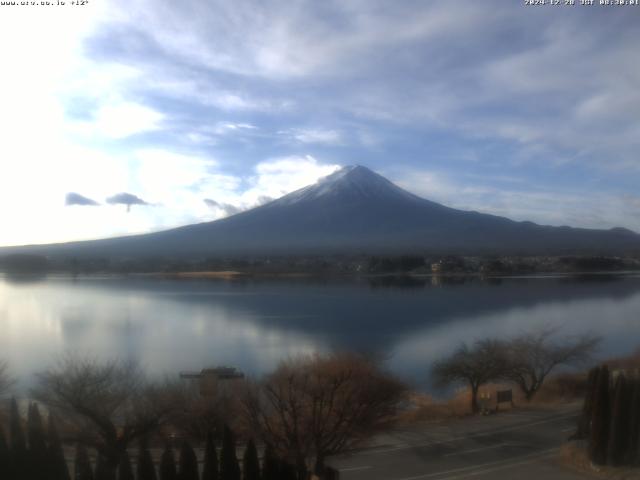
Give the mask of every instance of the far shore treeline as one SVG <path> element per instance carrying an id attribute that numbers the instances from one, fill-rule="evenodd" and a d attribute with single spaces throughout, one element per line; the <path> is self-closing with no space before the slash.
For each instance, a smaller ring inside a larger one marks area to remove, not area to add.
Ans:
<path id="1" fill-rule="evenodd" d="M 77 257 L 72 255 L 48 256 L 28 253 L 0 255 L 0 271 L 10 275 L 56 273 L 86 274 L 107 273 L 173 273 L 196 272 L 232 272 L 240 274 L 284 274 L 293 273 L 325 275 L 377 275 L 381 274 L 412 275 L 434 274 L 441 275 L 485 274 L 494 275 L 556 273 L 620 272 L 640 270 L 640 254 L 627 256 L 585 255 L 545 256 L 490 255 L 472 256 L 425 254 L 398 254 L 366 255 L 362 254 L 322 255 L 284 255 L 192 258 L 149 257 L 133 258 Z"/>

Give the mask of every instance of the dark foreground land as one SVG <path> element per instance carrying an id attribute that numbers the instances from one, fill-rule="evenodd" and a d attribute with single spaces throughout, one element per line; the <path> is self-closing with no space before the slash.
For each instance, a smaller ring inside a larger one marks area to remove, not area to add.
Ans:
<path id="1" fill-rule="evenodd" d="M 579 410 L 578 404 L 552 408 L 536 408 L 516 409 L 495 415 L 474 417 L 438 423 L 422 424 L 401 429 L 379 438 L 369 447 L 335 459 L 330 463 L 341 471 L 341 480 L 448 480 L 472 478 L 476 479 L 567 480 L 586 478 L 584 474 L 573 471 L 561 465 L 558 458 L 560 448 L 574 431 Z"/>

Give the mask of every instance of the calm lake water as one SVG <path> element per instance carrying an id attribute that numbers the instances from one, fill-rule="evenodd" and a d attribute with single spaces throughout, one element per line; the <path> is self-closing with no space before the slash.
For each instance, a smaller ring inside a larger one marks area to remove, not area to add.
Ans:
<path id="1" fill-rule="evenodd" d="M 604 337 L 599 357 L 627 354 L 640 347 L 640 276 L 601 276 L 575 278 L 542 277 L 436 281 L 430 278 L 415 280 L 382 278 L 351 280 L 287 279 L 227 281 L 221 280 L 174 280 L 122 277 L 84 278 L 52 277 L 29 281 L 0 277 L 0 357 L 9 360 L 13 374 L 27 387 L 36 372 L 48 366 L 63 352 L 75 352 L 107 358 L 116 356 L 138 360 L 151 374 L 169 374 L 223 364 L 235 366 L 250 374 L 258 375 L 274 368 L 281 359 L 295 353 L 344 349 L 380 352 L 386 355 L 388 367 L 421 389 L 430 389 L 428 371 L 433 361 L 450 353 L 459 343 L 489 336 L 508 336 L 541 326 L 558 326 L 566 336 L 593 330 Z"/>

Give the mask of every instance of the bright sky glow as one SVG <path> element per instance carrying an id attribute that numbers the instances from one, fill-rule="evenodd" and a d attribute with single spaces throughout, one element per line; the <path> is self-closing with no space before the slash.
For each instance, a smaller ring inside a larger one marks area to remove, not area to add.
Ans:
<path id="1" fill-rule="evenodd" d="M 215 219 L 268 201 L 312 182 L 346 164 L 364 164 L 415 193 L 447 205 L 549 224 L 606 228 L 621 226 L 640 231 L 640 50 L 640 7 L 562 7 L 534 8 L 501 0 L 446 2 L 354 0 L 246 1 L 90 0 L 85 6 L 0 6 L 0 219 L 0 245 L 55 242 L 144 232 Z M 147 205 L 109 204 L 105 199 L 126 192 L 143 200 Z M 64 205 L 69 192 L 94 200 L 99 205 Z"/>

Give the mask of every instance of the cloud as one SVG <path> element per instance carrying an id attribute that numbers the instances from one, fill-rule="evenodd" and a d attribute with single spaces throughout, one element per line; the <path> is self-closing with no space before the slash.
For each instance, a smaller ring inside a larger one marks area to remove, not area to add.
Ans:
<path id="1" fill-rule="evenodd" d="M 249 123 L 222 122 L 218 122 L 212 126 L 199 124 L 194 126 L 186 131 L 183 136 L 190 144 L 209 147 L 213 146 L 217 146 L 226 141 L 238 141 L 245 142 L 265 135 L 260 133 L 260 128 Z"/>
<path id="2" fill-rule="evenodd" d="M 243 206 L 238 206 L 228 203 L 220 202 L 207 198 L 206 197 L 203 201 L 206 205 L 213 210 L 222 212 L 224 217 L 234 215 L 250 209 L 258 207 L 268 203 L 274 200 L 275 198 L 263 195 L 258 195 L 254 203 L 250 203 L 246 202 Z M 242 198 L 256 198 L 252 188 L 242 193 L 239 198 L 239 201 L 242 201 Z"/>
<path id="3" fill-rule="evenodd" d="M 266 198 L 278 198 L 293 191 L 314 183 L 321 177 L 329 175 L 341 167 L 337 164 L 325 164 L 320 162 L 314 157 L 310 155 L 298 156 L 292 156 L 272 158 L 259 163 L 254 168 L 255 174 L 249 177 L 248 182 L 250 186 L 242 195 L 244 202 L 255 206 Z"/>
<path id="4" fill-rule="evenodd" d="M 243 211 L 243 209 L 234 205 L 226 203 L 220 203 L 215 201 L 207 198 L 203 200 L 205 204 L 209 207 L 213 209 L 218 209 L 223 212 L 225 217 L 228 216 L 234 215 Z"/>
<path id="5" fill-rule="evenodd" d="M 74 192 L 70 192 L 66 194 L 65 201 L 65 206 L 75 206 L 73 205 L 82 206 L 97 206 L 101 204 L 89 198 Z"/>
<path id="6" fill-rule="evenodd" d="M 200 126 L 213 110 L 220 114 L 238 114 L 228 125 L 251 124 L 266 132 L 276 123 L 271 135 L 304 144 L 338 148 L 347 147 L 343 133 L 333 128 L 300 128 L 300 121 L 316 118 L 329 125 L 349 123 L 353 131 L 367 132 L 358 146 L 378 148 L 395 128 L 424 133 L 447 131 L 465 138 L 505 142 L 520 150 L 503 162 L 526 161 L 553 165 L 558 159 L 605 168 L 639 168 L 636 156 L 640 126 L 634 114 L 640 104 L 640 94 L 636 87 L 640 74 L 633 42 L 635 25 L 622 9 L 586 9 L 552 17 L 546 10 L 522 15 L 522 6 L 489 0 L 488 6 L 473 3 L 407 2 L 390 5 L 378 1 L 326 2 L 300 1 L 294 10 L 280 0 L 239 4 L 216 0 L 205 3 L 187 1 L 179 8 L 167 0 L 158 0 L 161 8 L 151 8 L 151 0 L 142 1 L 136 9 L 116 0 L 88 44 L 88 52 L 92 57 L 136 66 L 141 76 L 120 86 L 119 96 L 128 101 L 138 97 L 167 117 L 146 122 L 161 127 L 169 117 L 182 117 L 171 128 L 179 128 L 185 121 Z M 201 146 L 220 145 L 201 132 L 189 132 L 184 137 Z M 271 140 L 267 133 L 246 141 L 266 151 Z M 616 37 L 619 42 L 615 54 L 597 47 Z M 574 41 L 584 30 L 592 33 L 581 42 Z M 301 153 L 270 151 L 271 156 Z M 165 14 L 171 11 L 173 21 L 167 25 Z M 216 134 L 233 130 L 220 127 Z"/>
<path id="7" fill-rule="evenodd" d="M 640 233 L 640 215 L 638 211 L 640 199 L 637 195 L 619 194 L 608 192 L 593 192 L 587 197 L 578 190 L 554 190 L 543 185 L 523 184 L 522 179 L 487 175 L 452 176 L 443 172 L 397 168 L 390 177 L 400 186 L 418 195 L 457 209 L 477 211 L 505 217 L 519 221 L 532 221 L 544 225 L 567 226 L 602 229 L 625 226 Z"/>
<path id="8" fill-rule="evenodd" d="M 142 205 L 146 206 L 151 205 L 145 201 L 137 196 L 130 193 L 122 192 L 107 198 L 106 201 L 108 204 L 115 205 L 121 204 L 127 206 L 127 211 L 130 211 L 131 205 Z"/>
<path id="9" fill-rule="evenodd" d="M 296 128 L 279 132 L 279 133 L 286 137 L 301 143 L 306 144 L 340 145 L 343 141 L 342 134 L 336 130 L 328 129 L 301 129 Z"/>
<path id="10" fill-rule="evenodd" d="M 295 78 L 312 75 L 319 76 L 336 75 L 362 67 L 372 50 L 385 51 L 391 46 L 401 45 L 418 40 L 425 41 L 451 29 L 459 30 L 484 9 L 469 4 L 448 8 L 436 8 L 422 4 L 417 8 L 414 2 L 387 6 L 379 2 L 345 2 L 330 1 L 320 7 L 315 1 L 300 1 L 295 9 L 283 1 L 255 1 L 240 5 L 218 0 L 204 4 L 193 1 L 185 2 L 179 9 L 166 0 L 158 0 L 162 8 L 150 9 L 151 2 L 142 2 L 138 8 L 123 8 L 124 2 L 114 2 L 113 13 L 118 15 L 118 25 L 126 24 L 137 27 L 132 34 L 126 31 L 114 40 L 140 59 L 141 55 L 159 51 L 188 64 L 197 64 L 212 70 L 247 76 L 257 75 L 269 79 Z M 164 22 L 163 11 L 172 10 L 173 23 Z"/>
<path id="11" fill-rule="evenodd" d="M 248 123 L 221 122 L 220 122 L 214 127 L 213 131 L 217 134 L 223 135 L 236 132 L 249 131 L 259 129 L 256 126 Z"/>
<path id="12" fill-rule="evenodd" d="M 257 205 L 260 206 L 271 202 L 275 200 L 273 197 L 271 197 L 264 195 L 262 195 L 258 197 L 258 200 Z"/>
<path id="13" fill-rule="evenodd" d="M 195 186 L 203 179 L 217 173 L 218 163 L 215 159 L 209 157 L 194 155 L 189 155 L 161 148 L 144 148 L 133 151 L 132 170 L 139 185 L 148 192 L 154 191 L 169 194 L 178 189 L 189 188 Z M 230 176 L 223 180 L 235 187 L 234 178 Z M 224 176 L 218 175 L 218 180 L 222 181 Z"/>
<path id="14" fill-rule="evenodd" d="M 235 214 L 267 203 L 277 198 L 314 183 L 320 178 L 330 174 L 341 167 L 336 164 L 323 164 L 311 155 L 272 158 L 255 165 L 253 174 L 246 176 L 241 184 L 237 184 L 235 190 L 229 189 L 225 191 L 218 189 L 219 193 L 224 200 L 213 200 L 209 198 L 204 198 L 204 203 L 210 208 L 221 212 L 226 216 Z M 207 188 L 199 188 L 201 192 L 207 191 Z"/>
<path id="15" fill-rule="evenodd" d="M 90 120 L 76 123 L 75 130 L 86 135 L 101 136 L 113 139 L 122 139 L 137 134 L 157 130 L 161 128 L 161 123 L 164 118 L 163 114 L 149 107 L 131 102 L 122 102 L 114 104 L 106 104 L 99 107 Z"/>

